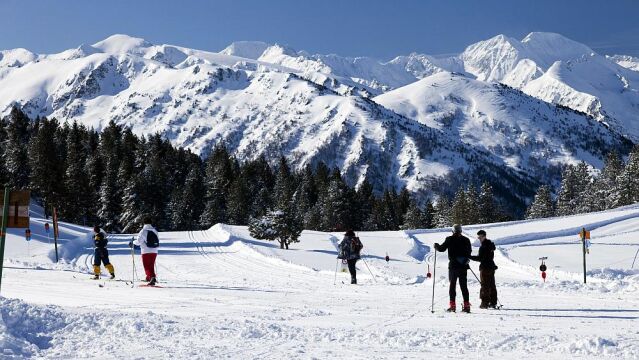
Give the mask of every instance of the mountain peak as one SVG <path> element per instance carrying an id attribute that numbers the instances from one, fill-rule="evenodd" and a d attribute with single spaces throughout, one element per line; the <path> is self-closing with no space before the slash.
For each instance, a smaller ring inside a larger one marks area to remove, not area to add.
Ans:
<path id="1" fill-rule="evenodd" d="M 92 45 L 93 47 L 101 50 L 106 53 L 126 53 L 139 52 L 135 50 L 142 48 L 147 48 L 153 45 L 149 42 L 141 38 L 134 37 L 124 34 L 114 34 L 103 40 L 96 43 Z"/>
<path id="2" fill-rule="evenodd" d="M 532 52 L 539 53 L 544 53 L 549 56 L 562 59 L 573 58 L 594 53 L 594 51 L 587 46 L 583 44 L 568 38 L 560 34 L 549 32 L 531 32 L 520 42 Z"/>
<path id="3" fill-rule="evenodd" d="M 237 41 L 232 43 L 220 52 L 222 54 L 236 56 L 251 59 L 257 60 L 264 52 L 270 45 L 270 44 L 260 41 Z"/>

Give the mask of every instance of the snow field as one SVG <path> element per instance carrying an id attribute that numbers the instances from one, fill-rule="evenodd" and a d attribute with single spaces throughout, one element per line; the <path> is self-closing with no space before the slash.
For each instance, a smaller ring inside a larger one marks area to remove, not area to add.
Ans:
<path id="1" fill-rule="evenodd" d="M 639 205 L 605 212 L 555 219 L 472 226 L 464 230 L 469 237 L 482 227 L 496 243 L 497 283 L 503 310 L 479 310 L 479 284 L 469 271 L 469 285 L 474 314 L 448 314 L 443 311 L 447 305 L 447 255 L 438 253 L 435 281 L 435 313 L 431 313 L 432 280 L 425 277 L 427 266 L 434 266 L 433 242 L 441 242 L 450 230 L 441 229 L 394 232 L 361 232 L 364 260 L 357 263 L 359 286 L 350 286 L 348 273 L 336 272 L 336 245 L 342 234 L 304 231 L 300 242 L 286 252 L 275 243 L 252 239 L 245 227 L 218 225 L 204 231 L 162 233 L 158 269 L 161 289 L 137 288 L 124 281 L 88 280 L 93 253 L 86 236 L 90 229 L 62 223 L 60 251 L 66 254 L 58 265 L 53 263 L 43 224 L 37 212 L 32 213 L 33 240 L 27 253 L 22 231 L 11 230 L 7 245 L 0 314 L 0 358 L 174 358 L 178 359 L 243 358 L 279 359 L 284 358 L 469 358 L 478 357 L 511 358 L 537 354 L 549 359 L 582 358 L 633 359 L 639 357 L 639 271 L 627 260 L 639 246 Z M 127 244 L 131 235 L 111 235 L 108 247 L 119 280 L 131 280 L 132 258 Z M 589 257 L 588 285 L 583 286 L 577 236 L 570 234 L 583 225 L 590 227 L 593 245 Z M 549 256 L 547 283 L 540 281 L 538 256 Z M 144 274 L 138 253 L 135 257 L 138 276 Z M 471 266 L 478 275 L 477 262 Z M 391 262 L 383 260 L 387 252 Z"/>

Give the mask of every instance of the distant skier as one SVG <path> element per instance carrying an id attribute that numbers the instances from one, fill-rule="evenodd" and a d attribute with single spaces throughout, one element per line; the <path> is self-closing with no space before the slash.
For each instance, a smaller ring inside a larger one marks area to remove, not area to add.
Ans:
<path id="1" fill-rule="evenodd" d="M 152 220 L 148 217 L 144 219 L 144 225 L 136 240 L 129 243 L 129 247 L 139 246 L 141 250 L 141 255 L 144 268 L 145 269 L 146 279 L 149 285 L 155 285 L 156 283 L 155 262 L 158 254 L 159 244 L 159 236 L 157 230 L 152 225 Z"/>
<path id="2" fill-rule="evenodd" d="M 355 234 L 353 230 L 348 230 L 345 234 L 343 239 L 339 246 L 339 251 L 338 258 L 342 259 L 347 261 L 349 271 L 351 275 L 351 284 L 357 284 L 356 271 L 356 262 L 361 258 L 360 253 L 363 247 L 363 245 L 360 240 Z"/>
<path id="3" fill-rule="evenodd" d="M 111 276 L 110 278 L 113 279 L 115 278 L 114 265 L 110 264 L 108 251 L 107 246 L 108 241 L 107 238 L 107 233 L 102 229 L 96 225 L 93 230 L 94 230 L 94 260 L 93 265 L 94 275 L 93 279 L 96 280 L 100 279 L 101 269 L 100 264 L 102 263 L 109 272 Z"/>
<path id="4" fill-rule="evenodd" d="M 496 308 L 497 304 L 497 291 L 495 281 L 495 270 L 498 268 L 494 261 L 494 252 L 496 249 L 495 244 L 490 240 L 486 238 L 486 233 L 483 229 L 477 232 L 478 239 L 480 240 L 481 245 L 477 256 L 470 256 L 470 259 L 476 261 L 480 262 L 480 276 L 481 286 L 480 293 L 481 303 L 480 308 L 484 309 L 489 308 Z"/>
<path id="5" fill-rule="evenodd" d="M 470 313 L 469 293 L 467 286 L 467 274 L 469 260 L 472 251 L 470 239 L 462 235 L 462 226 L 456 223 L 453 227 L 453 235 L 446 238 L 442 245 L 435 243 L 434 247 L 436 251 L 444 252 L 448 250 L 449 266 L 448 264 L 450 285 L 449 290 L 449 296 L 450 300 L 448 312 L 456 312 L 456 306 L 455 299 L 456 297 L 456 285 L 458 278 L 464 301 L 462 312 Z"/>

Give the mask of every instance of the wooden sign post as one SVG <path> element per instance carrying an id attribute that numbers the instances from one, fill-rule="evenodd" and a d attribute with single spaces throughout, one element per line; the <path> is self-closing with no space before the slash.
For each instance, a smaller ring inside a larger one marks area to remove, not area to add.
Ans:
<path id="1" fill-rule="evenodd" d="M 0 198 L 0 203 L 3 204 L 0 223 L 1 224 L 0 231 L 0 290 L 1 288 L 3 263 L 6 238 L 6 232 L 8 228 L 29 228 L 29 213 L 30 191 L 12 191 L 8 188 L 4 188 L 4 192 Z"/>

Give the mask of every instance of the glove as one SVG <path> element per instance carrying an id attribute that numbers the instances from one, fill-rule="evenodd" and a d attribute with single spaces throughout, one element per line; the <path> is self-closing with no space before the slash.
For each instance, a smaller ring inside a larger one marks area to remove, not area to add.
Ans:
<path id="1" fill-rule="evenodd" d="M 131 240 L 128 244 L 129 247 L 132 248 L 133 248 L 133 243 Z"/>
<path id="2" fill-rule="evenodd" d="M 434 245 L 434 249 L 437 251 L 441 250 L 440 249 L 440 245 L 439 243 L 435 243 Z"/>

